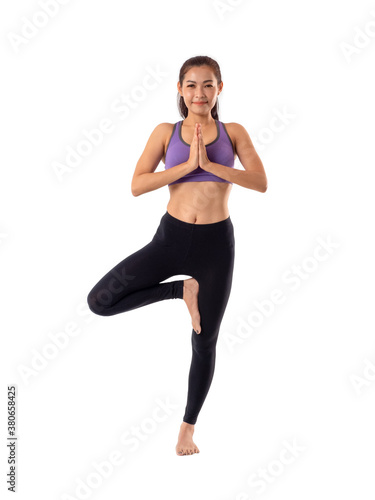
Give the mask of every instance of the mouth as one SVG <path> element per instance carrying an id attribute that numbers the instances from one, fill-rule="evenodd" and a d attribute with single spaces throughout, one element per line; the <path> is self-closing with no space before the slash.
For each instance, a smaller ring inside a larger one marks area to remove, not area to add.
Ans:
<path id="1" fill-rule="evenodd" d="M 207 102 L 193 102 L 193 104 L 200 105 L 207 104 Z"/>

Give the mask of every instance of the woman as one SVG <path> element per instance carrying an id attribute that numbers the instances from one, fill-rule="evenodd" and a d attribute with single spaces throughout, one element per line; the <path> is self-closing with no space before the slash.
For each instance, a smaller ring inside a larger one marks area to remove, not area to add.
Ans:
<path id="1" fill-rule="evenodd" d="M 227 204 L 233 183 L 261 192 L 267 190 L 267 178 L 262 164 L 244 127 L 235 123 L 222 124 L 218 117 L 218 98 L 223 88 L 220 69 L 216 61 L 206 56 L 189 58 L 181 67 L 178 85 L 179 112 L 184 119 L 174 124 L 162 123 L 154 129 L 136 166 L 131 185 L 132 195 L 137 196 L 168 185 L 171 196 L 166 210 L 150 243 L 121 261 L 98 282 L 88 295 L 89 308 L 96 314 L 107 316 L 124 312 L 166 299 L 184 299 L 192 319 L 192 359 L 189 373 L 187 403 L 176 446 L 176 455 L 189 455 L 200 452 L 193 440 L 194 426 L 210 387 L 214 373 L 216 348 L 219 330 L 231 289 L 235 249 L 234 231 Z M 160 283 L 172 276 L 184 274 L 193 278 Z M 246 170 L 233 168 L 236 155 Z M 165 164 L 164 171 L 154 172 L 162 159 Z"/>

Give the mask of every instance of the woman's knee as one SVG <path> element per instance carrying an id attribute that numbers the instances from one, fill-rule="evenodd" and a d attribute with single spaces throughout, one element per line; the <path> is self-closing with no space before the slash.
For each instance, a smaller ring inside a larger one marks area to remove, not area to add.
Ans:
<path id="1" fill-rule="evenodd" d="M 211 334 L 203 331 L 203 328 L 201 332 L 202 333 L 198 334 L 193 330 L 192 335 L 192 348 L 197 354 L 203 358 L 208 358 L 215 355 L 216 348 L 218 337 L 217 333 Z"/>
<path id="2" fill-rule="evenodd" d="M 95 292 L 91 291 L 88 295 L 87 297 L 87 301 L 89 309 L 95 314 L 103 316 L 107 316 L 111 315 L 110 306 L 110 304 L 105 304 L 100 300 L 100 296 Z"/>

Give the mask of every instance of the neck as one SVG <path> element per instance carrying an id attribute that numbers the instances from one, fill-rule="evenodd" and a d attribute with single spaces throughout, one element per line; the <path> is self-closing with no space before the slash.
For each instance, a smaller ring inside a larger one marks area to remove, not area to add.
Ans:
<path id="1" fill-rule="evenodd" d="M 215 123 L 215 119 L 212 117 L 211 112 L 209 114 L 205 115 L 201 115 L 193 113 L 189 111 L 188 115 L 185 119 L 184 121 L 184 125 L 194 127 L 196 122 L 197 123 L 201 123 L 203 127 L 213 125 L 211 124 Z"/>

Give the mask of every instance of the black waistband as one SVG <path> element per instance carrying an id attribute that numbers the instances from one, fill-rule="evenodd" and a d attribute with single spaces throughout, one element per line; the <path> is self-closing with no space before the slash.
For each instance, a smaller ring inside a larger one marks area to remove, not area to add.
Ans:
<path id="1" fill-rule="evenodd" d="M 162 218 L 166 221 L 182 228 L 198 230 L 219 229 L 227 227 L 232 225 L 232 222 L 230 216 L 227 218 L 218 222 L 202 224 L 191 223 L 183 221 L 173 216 L 167 211 L 166 211 Z"/>

